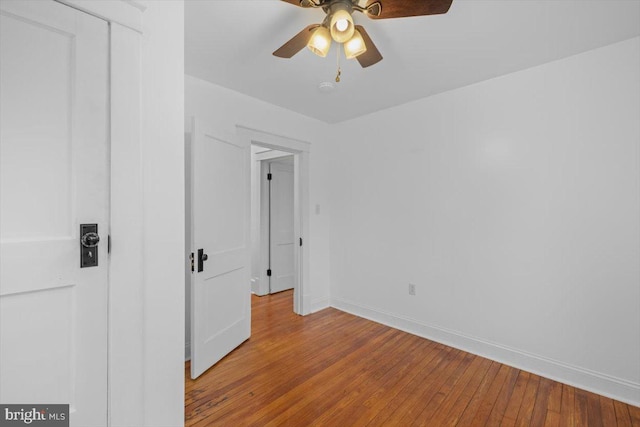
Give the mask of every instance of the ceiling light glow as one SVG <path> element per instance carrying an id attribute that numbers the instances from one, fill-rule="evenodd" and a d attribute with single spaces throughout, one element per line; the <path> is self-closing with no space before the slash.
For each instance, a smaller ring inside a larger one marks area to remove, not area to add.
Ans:
<path id="1" fill-rule="evenodd" d="M 307 47 L 315 54 L 322 57 L 326 57 L 331 45 L 331 38 L 329 30 L 325 26 L 320 26 L 315 29 L 312 35 L 307 44 Z"/>
<path id="2" fill-rule="evenodd" d="M 354 32 L 354 25 L 353 20 L 349 11 L 343 8 L 335 10 L 331 15 L 330 22 L 330 33 L 333 40 L 339 43 L 344 43 L 352 37 Z M 343 3 L 337 3 L 338 7 L 343 7 Z"/>
<path id="3" fill-rule="evenodd" d="M 347 59 L 351 59 L 356 57 L 366 52 L 367 48 L 362 36 L 358 30 L 355 30 L 352 38 L 344 44 L 344 49 L 345 55 Z"/>

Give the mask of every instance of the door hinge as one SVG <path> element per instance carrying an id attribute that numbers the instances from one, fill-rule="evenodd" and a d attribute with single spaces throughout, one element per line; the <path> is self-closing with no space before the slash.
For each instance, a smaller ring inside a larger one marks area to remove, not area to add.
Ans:
<path id="1" fill-rule="evenodd" d="M 267 179 L 270 180 L 272 180 L 272 173 L 268 173 L 267 175 Z"/>
<path id="2" fill-rule="evenodd" d="M 107 240 L 107 251 L 109 255 L 111 251 L 111 239 L 110 235 L 108 235 Z"/>
<path id="3" fill-rule="evenodd" d="M 299 241 L 299 246 L 303 246 L 303 240 L 300 236 Z"/>
<path id="4" fill-rule="evenodd" d="M 272 273 L 271 269 L 268 269 L 267 272 L 267 276 L 271 277 L 270 276 L 272 275 Z"/>
<path id="5" fill-rule="evenodd" d="M 191 271 L 194 272 L 194 254 L 195 253 L 191 252 L 189 257 L 190 259 Z"/>

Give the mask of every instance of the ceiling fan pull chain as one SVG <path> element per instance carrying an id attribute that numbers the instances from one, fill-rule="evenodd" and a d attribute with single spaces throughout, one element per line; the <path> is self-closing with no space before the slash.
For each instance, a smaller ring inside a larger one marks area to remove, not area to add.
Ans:
<path id="1" fill-rule="evenodd" d="M 342 45 L 338 43 L 336 51 L 337 53 L 337 74 L 335 80 L 338 84 L 340 81 L 341 72 L 340 65 L 340 50 Z"/>

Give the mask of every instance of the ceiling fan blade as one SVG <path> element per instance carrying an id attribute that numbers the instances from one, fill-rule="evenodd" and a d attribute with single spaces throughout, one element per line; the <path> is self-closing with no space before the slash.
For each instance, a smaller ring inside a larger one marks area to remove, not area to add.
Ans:
<path id="1" fill-rule="evenodd" d="M 356 25 L 355 27 L 360 33 L 364 41 L 367 50 L 356 58 L 362 67 L 365 68 L 375 64 L 383 59 L 382 55 L 380 53 L 368 34 L 362 26 Z"/>
<path id="2" fill-rule="evenodd" d="M 272 53 L 273 55 L 278 57 L 285 58 L 290 58 L 293 56 L 305 47 L 311 37 L 313 29 L 317 28 L 320 25 L 316 24 L 308 26 L 297 34 L 278 49 Z"/>
<path id="3" fill-rule="evenodd" d="M 453 0 L 369 0 L 365 9 L 365 14 L 373 19 L 382 19 L 406 17 L 442 14 L 446 13 L 449 9 Z"/>

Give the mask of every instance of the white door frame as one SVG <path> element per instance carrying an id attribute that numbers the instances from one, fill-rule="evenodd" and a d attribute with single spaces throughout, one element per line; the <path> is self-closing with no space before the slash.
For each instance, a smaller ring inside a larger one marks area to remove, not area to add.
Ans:
<path id="1" fill-rule="evenodd" d="M 239 138 L 244 138 L 249 144 L 291 153 L 294 157 L 294 233 L 297 238 L 302 238 L 303 246 L 295 245 L 294 258 L 298 286 L 294 290 L 294 304 L 293 309 L 296 314 L 305 315 L 310 312 L 311 305 L 307 296 L 309 279 L 309 243 L 308 238 L 309 234 L 309 165 L 310 143 L 308 142 L 273 134 L 240 125 L 236 125 L 236 131 Z M 258 246 L 262 246 L 260 241 Z"/>
<path id="2" fill-rule="evenodd" d="M 144 379 L 145 357 L 153 357 L 145 354 L 143 335 L 145 330 L 144 319 L 144 274 L 141 266 L 145 264 L 144 249 L 144 202 L 142 169 L 141 110 L 141 97 L 142 79 L 140 66 L 143 16 L 147 6 L 137 0 L 54 0 L 109 22 L 110 62 L 109 92 L 110 96 L 110 127 L 111 174 L 110 178 L 111 192 L 110 233 L 115 250 L 110 254 L 109 277 L 108 328 L 108 425 L 145 425 L 145 386 Z"/>

